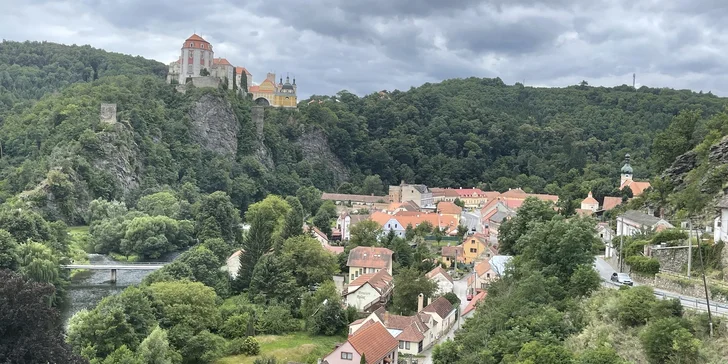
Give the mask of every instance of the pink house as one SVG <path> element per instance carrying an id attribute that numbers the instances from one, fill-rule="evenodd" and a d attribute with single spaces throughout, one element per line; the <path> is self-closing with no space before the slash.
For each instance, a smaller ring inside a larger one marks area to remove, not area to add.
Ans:
<path id="1" fill-rule="evenodd" d="M 329 354 L 323 358 L 321 364 L 359 364 L 363 355 L 367 364 L 394 364 L 398 362 L 398 342 L 380 322 L 369 321 L 348 338 L 347 342 L 337 347 Z"/>

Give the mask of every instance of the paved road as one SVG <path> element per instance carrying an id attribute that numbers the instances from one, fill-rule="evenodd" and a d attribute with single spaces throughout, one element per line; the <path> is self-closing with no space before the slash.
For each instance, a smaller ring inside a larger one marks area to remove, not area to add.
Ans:
<path id="1" fill-rule="evenodd" d="M 467 288 L 467 280 L 468 276 L 467 275 L 458 280 L 454 281 L 454 292 L 461 300 L 459 313 L 463 311 L 469 302 L 466 300 Z M 448 338 L 453 338 L 456 330 L 461 327 L 463 321 L 460 316 L 457 321 L 453 326 L 448 333 L 441 338 L 438 342 L 442 342 Z M 418 362 L 421 364 L 432 364 L 432 350 L 433 346 L 419 354 L 426 357 Z"/>
<path id="2" fill-rule="evenodd" d="M 656 288 L 653 288 L 656 296 L 662 299 L 670 299 L 675 298 L 679 299 L 683 307 L 689 308 L 702 311 L 707 311 L 707 307 L 705 298 L 688 296 Z M 605 283 L 605 286 L 615 288 L 619 287 L 610 281 L 611 275 L 616 271 L 603 258 L 597 257 L 594 265 L 596 269 Z M 728 305 L 711 301 L 710 304 L 711 312 L 716 315 L 728 316 Z M 634 282 L 636 286 L 641 284 Z"/>
<path id="3" fill-rule="evenodd" d="M 461 216 L 461 220 L 466 227 L 471 231 L 474 227 L 476 230 L 476 232 L 483 232 L 483 227 L 480 221 L 481 216 L 480 215 L 480 211 L 476 210 L 472 212 L 463 212 Z"/>

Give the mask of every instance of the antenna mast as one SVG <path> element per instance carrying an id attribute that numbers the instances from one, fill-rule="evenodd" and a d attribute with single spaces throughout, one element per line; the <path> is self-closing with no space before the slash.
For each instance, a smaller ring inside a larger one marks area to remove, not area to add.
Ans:
<path id="1" fill-rule="evenodd" d="M 633 88 L 635 88 L 636 82 L 635 83 L 636 79 L 636 73 L 633 73 Z"/>

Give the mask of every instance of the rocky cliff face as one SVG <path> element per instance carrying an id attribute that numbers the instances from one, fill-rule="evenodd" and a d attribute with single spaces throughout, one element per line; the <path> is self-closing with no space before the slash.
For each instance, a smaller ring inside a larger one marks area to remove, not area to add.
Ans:
<path id="1" fill-rule="evenodd" d="M 143 169 L 142 164 L 142 158 L 140 154 L 139 148 L 135 141 L 131 127 L 124 122 L 112 124 L 108 129 L 97 134 L 101 151 L 98 158 L 93 161 L 93 167 L 107 171 L 116 178 L 120 187 L 125 194 L 139 186 Z"/>
<path id="2" fill-rule="evenodd" d="M 192 123 L 191 135 L 203 148 L 224 155 L 235 155 L 238 147 L 238 134 L 240 127 L 239 123 L 232 109 L 230 103 L 221 98 L 210 95 L 203 95 L 192 107 L 189 112 Z"/>
<path id="3" fill-rule="evenodd" d="M 329 168 L 333 173 L 337 185 L 349 179 L 349 173 L 347 168 L 341 161 L 331 150 L 326 137 L 322 131 L 318 129 L 312 129 L 302 134 L 298 141 L 298 143 L 302 151 L 304 159 L 309 161 L 313 164 L 321 163 Z"/>
<path id="4" fill-rule="evenodd" d="M 720 178 L 720 176 L 714 176 L 714 174 L 728 165 L 728 135 L 716 143 L 711 146 L 706 159 L 700 160 L 698 153 L 694 149 L 677 157 L 673 164 L 663 172 L 662 177 L 671 180 L 675 190 L 681 190 L 686 187 L 688 173 L 702 166 L 707 168 L 705 175 L 700 178 L 700 184 L 710 183 L 711 176 Z M 710 192 L 707 189 L 702 192 Z"/>

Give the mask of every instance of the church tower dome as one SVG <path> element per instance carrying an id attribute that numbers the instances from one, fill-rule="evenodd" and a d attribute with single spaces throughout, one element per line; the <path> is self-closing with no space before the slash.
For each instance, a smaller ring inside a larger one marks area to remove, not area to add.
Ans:
<path id="1" fill-rule="evenodd" d="M 620 185 L 624 185 L 625 181 L 630 180 L 632 180 L 633 174 L 633 169 L 630 164 L 630 158 L 631 158 L 629 154 L 625 154 L 625 160 L 624 164 L 621 169 L 621 180 Z"/>

